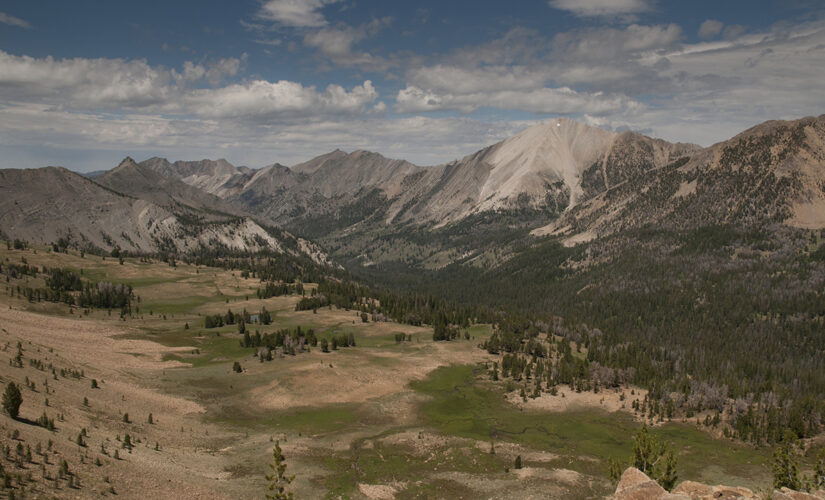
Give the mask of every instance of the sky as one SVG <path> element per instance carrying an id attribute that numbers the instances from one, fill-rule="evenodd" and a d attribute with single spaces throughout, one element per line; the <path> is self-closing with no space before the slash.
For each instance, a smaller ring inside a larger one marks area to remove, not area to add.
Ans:
<path id="1" fill-rule="evenodd" d="M 258 168 L 277 162 L 289 166 L 338 148 L 348 151 L 365 149 L 425 166 L 450 162 L 508 137 L 533 124 L 561 116 L 611 130 L 632 130 L 671 141 L 711 145 L 769 119 L 792 119 L 825 113 L 825 3 L 820 0 L 514 0 L 468 0 L 400 2 L 381 0 L 277 0 L 75 1 L 0 0 L 0 168 L 33 168 L 55 164 L 79 171 L 110 169 L 128 154 L 139 161 L 154 156 L 177 159 L 225 158 L 234 164 Z"/>

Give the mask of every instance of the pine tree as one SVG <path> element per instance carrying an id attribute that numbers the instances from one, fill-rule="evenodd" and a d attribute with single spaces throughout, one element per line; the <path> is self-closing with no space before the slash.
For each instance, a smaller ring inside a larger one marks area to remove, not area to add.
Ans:
<path id="1" fill-rule="evenodd" d="M 774 450 L 774 454 L 773 472 L 774 478 L 773 482 L 774 488 L 779 489 L 786 487 L 795 490 L 799 490 L 801 484 L 799 478 L 798 467 L 793 455 L 792 445 L 795 437 L 788 430 L 783 438 L 783 442 Z"/>
<path id="2" fill-rule="evenodd" d="M 9 382 L 3 395 L 2 402 L 3 409 L 13 418 L 17 417 L 19 413 L 19 409 L 23 400 L 20 390 L 14 382 Z"/>
<path id="3" fill-rule="evenodd" d="M 819 452 L 817 463 L 814 470 L 813 485 L 813 489 L 825 489 L 825 448 Z"/>
<path id="4" fill-rule="evenodd" d="M 672 489 L 678 477 L 676 469 L 676 457 L 666 444 L 650 433 L 647 425 L 643 424 L 642 428 L 638 431 L 634 439 L 633 454 L 631 461 L 632 465 L 656 481 L 664 488 L 668 490 Z M 611 465 L 611 475 L 615 475 L 616 466 Z"/>
<path id="5" fill-rule="evenodd" d="M 127 433 L 124 437 L 122 444 L 122 448 L 127 450 L 131 452 L 133 445 L 131 440 L 131 436 Z"/>
<path id="6" fill-rule="evenodd" d="M 289 476 L 284 473 L 287 466 L 278 441 L 276 441 L 273 451 L 273 461 L 269 466 L 273 472 L 265 477 L 270 482 L 268 489 L 270 493 L 265 494 L 267 499 L 276 500 L 293 500 L 293 494 L 286 491 L 286 487 L 293 481 L 294 475 Z"/>

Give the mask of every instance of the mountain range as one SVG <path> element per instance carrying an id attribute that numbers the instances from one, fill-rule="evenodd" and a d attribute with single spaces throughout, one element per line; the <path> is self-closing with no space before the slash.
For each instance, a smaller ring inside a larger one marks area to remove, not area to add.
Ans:
<path id="1" fill-rule="evenodd" d="M 807 229 L 825 229 L 825 115 L 792 121 L 769 121 L 707 148 L 691 144 L 671 143 L 632 132 L 612 132 L 562 118 L 530 127 L 515 136 L 448 164 L 424 167 L 368 151 L 334 151 L 290 167 L 275 163 L 258 170 L 234 166 L 225 160 L 173 161 L 155 157 L 138 163 L 129 158 L 110 171 L 87 178 L 57 167 L 28 170 L 0 170 L 0 230 L 6 237 L 48 242 L 63 237 L 107 250 L 115 246 L 134 252 L 169 250 L 181 252 L 215 244 L 248 251 L 280 247 L 279 238 L 289 233 L 318 242 L 340 261 L 365 265 L 394 261 L 434 268 L 457 262 L 490 263 L 489 256 L 504 253 L 532 238 L 552 237 L 569 246 L 630 229 L 652 226 L 681 230 L 715 224 L 782 226 Z M 279 226 L 288 231 L 264 229 Z"/>

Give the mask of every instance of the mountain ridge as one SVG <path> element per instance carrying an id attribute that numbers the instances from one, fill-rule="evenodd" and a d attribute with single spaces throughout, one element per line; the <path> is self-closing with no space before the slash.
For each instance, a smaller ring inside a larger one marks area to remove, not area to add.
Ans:
<path id="1" fill-rule="evenodd" d="M 529 232 L 533 237 L 554 237 L 571 246 L 648 224 L 680 230 L 710 224 L 781 224 L 804 229 L 825 228 L 825 115 L 791 121 L 771 120 L 706 148 L 691 144 L 672 143 L 630 131 L 612 132 L 566 119 L 549 120 L 450 163 L 426 168 L 361 149 L 349 153 L 338 149 L 290 167 L 275 163 L 257 170 L 235 167 L 225 160 L 175 161 L 154 157 L 137 164 L 162 176 L 152 180 L 129 161 L 136 171 L 115 184 L 116 172 L 109 171 L 96 179 L 112 188 L 168 205 L 169 200 L 196 207 L 220 207 L 219 212 L 238 215 L 252 214 L 334 249 L 341 258 L 366 263 L 398 258 L 396 246 L 415 248 L 413 262 L 436 266 L 485 254 L 493 246 L 506 248 Z"/>

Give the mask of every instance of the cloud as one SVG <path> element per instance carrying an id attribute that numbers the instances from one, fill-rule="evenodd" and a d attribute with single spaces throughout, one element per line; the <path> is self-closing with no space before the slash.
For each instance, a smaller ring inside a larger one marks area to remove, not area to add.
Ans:
<path id="1" fill-rule="evenodd" d="M 535 122 L 502 120 L 490 122 L 464 117 L 431 117 L 417 116 L 388 118 L 379 114 L 356 118 L 344 116 L 263 126 L 252 123 L 227 124 L 217 119 L 185 119 L 137 114 L 118 116 L 95 113 L 76 113 L 36 104 L 5 105 L 0 116 L 0 149 L 4 154 L 4 165 L 27 168 L 56 164 L 83 171 L 113 168 L 126 153 L 138 159 L 159 155 L 176 159 L 226 157 L 233 163 L 259 167 L 277 162 L 289 165 L 296 164 L 337 148 L 352 151 L 358 149 L 377 151 L 390 157 L 406 159 L 420 165 L 433 165 L 464 156 L 512 135 Z M 49 158 L 35 164 L 26 158 Z"/>
<path id="2" fill-rule="evenodd" d="M 552 55 L 555 60 L 568 62 L 585 61 L 607 65 L 624 64 L 632 60 L 636 60 L 647 52 L 660 52 L 677 48 L 682 37 L 682 30 L 677 24 L 659 25 L 646 25 L 632 24 L 621 29 L 609 28 L 591 28 L 560 33 L 552 39 Z"/>
<path id="3" fill-rule="evenodd" d="M 225 78 L 235 76 L 246 61 L 246 57 L 220 59 L 200 64 L 185 62 L 180 72 L 151 66 L 144 60 L 102 59 L 56 59 L 49 57 L 39 59 L 26 56 L 16 56 L 0 51 L 0 102 L 42 104 L 82 113 L 103 112 L 117 113 L 136 112 L 253 121 L 294 119 L 297 115 L 307 118 L 346 113 L 363 113 L 379 96 L 369 79 L 349 90 L 337 85 L 329 85 L 323 91 L 291 81 L 272 82 L 260 80 L 217 86 Z M 214 88 L 198 88 L 203 81 L 212 84 Z"/>
<path id="4" fill-rule="evenodd" d="M 623 96 L 611 95 L 600 93 L 581 93 L 567 87 L 555 88 L 542 88 L 527 90 L 501 90 L 460 94 L 438 93 L 413 86 L 408 86 L 397 93 L 395 110 L 404 113 L 414 113 L 431 111 L 454 110 L 469 113 L 483 107 L 547 114 L 564 114 L 581 113 L 600 114 L 619 111 L 641 106 L 638 102 Z"/>
<path id="5" fill-rule="evenodd" d="M 706 145 L 725 139 L 749 127 L 769 119 L 792 119 L 825 112 L 825 88 L 821 84 L 821 69 L 825 64 L 825 22 L 819 21 L 743 35 L 733 39 L 685 45 L 672 52 L 662 54 L 670 64 L 655 73 L 658 78 L 668 83 L 661 92 L 652 96 L 644 109 L 632 116 L 611 115 L 604 118 L 615 124 L 623 123 L 634 129 L 650 129 L 654 135 L 673 141 L 688 141 Z"/>
<path id="6" fill-rule="evenodd" d="M 242 66 L 246 63 L 248 55 L 245 53 L 239 58 L 226 58 L 210 61 L 205 64 L 195 64 L 190 61 L 184 61 L 182 74 L 172 73 L 177 80 L 189 83 L 196 82 L 202 79 L 206 79 L 211 85 L 216 85 L 226 78 L 237 75 Z"/>
<path id="7" fill-rule="evenodd" d="M 723 37 L 728 40 L 736 39 L 742 36 L 746 32 L 747 28 L 741 25 L 730 25 L 725 28 L 723 32 Z"/>
<path id="8" fill-rule="evenodd" d="M 342 24 L 334 27 L 327 27 L 310 31 L 304 36 L 303 44 L 308 47 L 316 49 L 324 56 L 336 64 L 343 65 L 354 65 L 378 67 L 384 67 L 385 61 L 366 52 L 354 50 L 354 46 L 359 42 L 376 34 L 393 20 L 388 18 L 375 19 L 368 23 L 355 27 Z"/>
<path id="9" fill-rule="evenodd" d="M 320 10 L 326 5 L 335 3 L 341 0 L 268 0 L 263 3 L 258 13 L 258 17 L 262 19 L 277 22 L 282 25 L 300 28 L 313 28 L 326 26 L 327 22 Z"/>
<path id="10" fill-rule="evenodd" d="M 648 26 L 633 24 L 622 28 L 589 28 L 561 33 L 549 41 L 527 30 L 512 30 L 500 38 L 474 48 L 463 48 L 444 57 L 442 62 L 427 66 L 411 67 L 406 74 L 406 86 L 397 93 L 394 110 L 407 113 L 443 110 L 456 110 L 467 114 L 484 107 L 542 113 L 589 113 L 594 115 L 620 111 L 628 112 L 639 107 L 639 102 L 629 96 L 634 92 L 667 86 L 669 82 L 657 75 L 669 63 L 661 55 L 652 61 L 646 60 L 652 55 L 669 53 L 681 47 L 682 30 L 675 24 Z"/>
<path id="11" fill-rule="evenodd" d="M 272 82 L 256 80 L 243 84 L 237 84 L 217 89 L 196 90 L 187 95 L 186 100 L 189 109 L 197 115 L 209 118 L 237 118 L 256 121 L 299 117 L 304 118 L 320 115 L 329 115 L 345 113 L 361 113 L 379 97 L 370 80 L 348 91 L 339 85 L 330 85 L 321 93 L 311 86 L 307 87 L 297 82 L 285 81 Z"/>
<path id="12" fill-rule="evenodd" d="M 68 106 L 88 107 L 101 106 L 136 108 L 158 104 L 168 99 L 170 72 L 149 66 L 145 60 L 102 59 L 91 59 L 79 58 L 58 60 L 51 57 L 37 59 L 27 56 L 16 56 L 0 51 L 0 100 L 28 100 L 53 103 Z"/>
<path id="13" fill-rule="evenodd" d="M 556 9 L 567 11 L 581 17 L 614 17 L 631 14 L 636 14 L 648 11 L 652 9 L 652 4 L 651 0 L 549 0 L 550 6 Z"/>
<path id="14" fill-rule="evenodd" d="M 496 65 L 468 68 L 452 65 L 438 64 L 433 66 L 413 69 L 408 75 L 408 79 L 413 85 L 442 92 L 471 93 L 500 90 L 510 90 L 533 89 L 543 86 L 550 76 L 548 71 L 521 66 Z"/>
<path id="15" fill-rule="evenodd" d="M 706 19 L 700 26 L 698 33 L 699 38 L 706 39 L 710 39 L 715 37 L 719 35 L 724 27 L 724 23 L 720 21 L 715 20 L 711 19 Z"/>
<path id="16" fill-rule="evenodd" d="M 28 29 L 31 25 L 26 21 L 11 15 L 1 12 L 0 13 L 0 23 L 5 24 L 10 26 L 14 26 Z"/>

